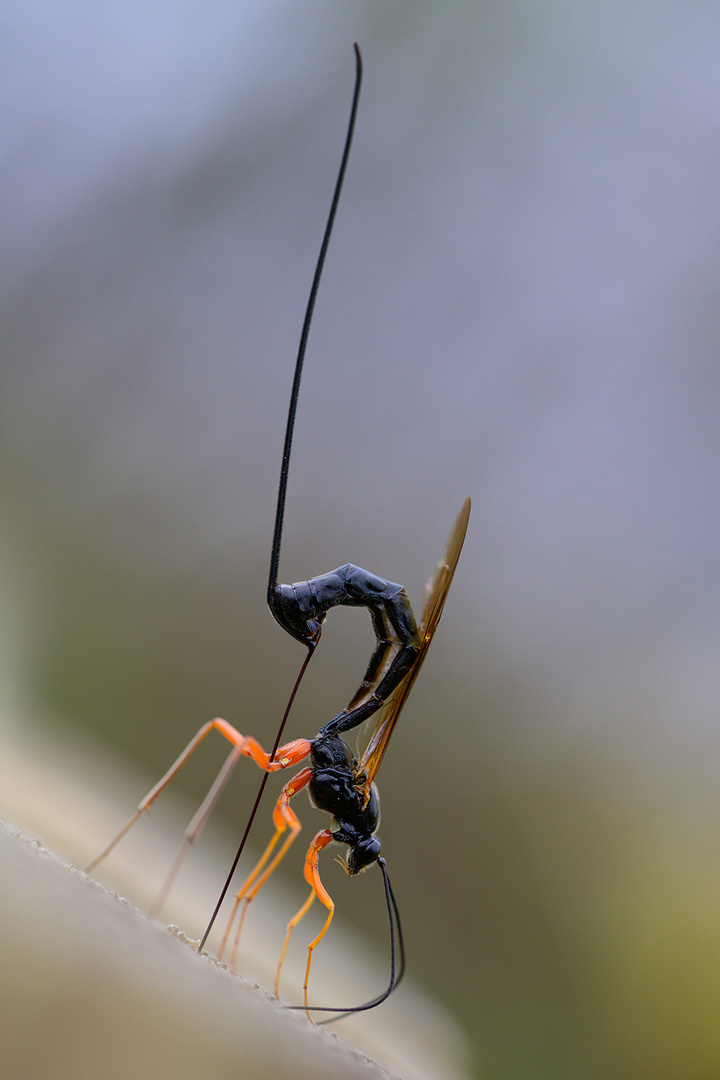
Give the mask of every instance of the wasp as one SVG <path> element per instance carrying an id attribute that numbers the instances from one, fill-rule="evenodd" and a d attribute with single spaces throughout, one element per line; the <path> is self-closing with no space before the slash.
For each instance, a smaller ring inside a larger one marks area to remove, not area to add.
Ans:
<path id="1" fill-rule="evenodd" d="M 226 894 L 270 774 L 306 763 L 284 786 L 273 810 L 274 836 L 236 896 L 218 956 L 223 956 L 239 911 L 231 961 L 233 967 L 248 906 L 288 852 L 302 827 L 290 801 L 305 788 L 316 807 L 332 816 L 331 826 L 317 832 L 306 853 L 304 875 L 311 889 L 307 901 L 289 921 L 274 983 L 277 996 L 283 961 L 293 930 L 317 898 L 328 912 L 324 924 L 309 944 L 303 992 L 303 1010 L 345 1013 L 372 1008 L 384 1001 L 400 981 L 404 968 L 404 951 L 397 907 L 378 836 L 379 804 L 375 779 L 403 707 L 414 684 L 438 624 L 463 545 L 470 512 L 470 499 L 466 499 L 454 524 L 443 556 L 426 586 L 422 613 L 418 624 L 404 588 L 348 562 L 328 573 L 289 585 L 279 583 L 279 563 L 291 449 L 303 365 L 314 306 L 351 147 L 362 79 L 362 57 L 355 43 L 356 72 L 355 87 L 342 159 L 309 297 L 295 367 L 280 474 L 267 597 L 270 612 L 281 627 L 308 649 L 271 750 L 267 752 L 253 736 L 242 734 L 226 720 L 217 718 L 203 725 L 165 775 L 143 799 L 126 825 L 87 869 L 93 870 L 147 811 L 208 734 L 217 730 L 231 745 L 229 756 L 186 831 L 185 839 L 154 909 L 159 909 L 191 844 L 196 840 L 240 757 L 249 757 L 265 772 L 235 859 L 199 949 L 204 946 Z M 332 843 L 347 845 L 346 870 L 352 876 L 376 863 L 381 868 L 391 934 L 391 973 L 387 989 L 365 1005 L 343 1008 L 310 1005 L 308 992 L 312 955 L 330 927 L 336 907 L 320 878 L 319 856 Z M 320 640 L 326 614 L 336 606 L 365 607 L 369 611 L 377 641 L 363 680 L 347 706 L 321 727 L 315 737 L 280 744 L 286 721 L 305 670 Z M 377 720 L 364 752 L 357 759 L 342 736 L 375 715 Z M 401 960 L 396 963 L 396 934 Z"/>

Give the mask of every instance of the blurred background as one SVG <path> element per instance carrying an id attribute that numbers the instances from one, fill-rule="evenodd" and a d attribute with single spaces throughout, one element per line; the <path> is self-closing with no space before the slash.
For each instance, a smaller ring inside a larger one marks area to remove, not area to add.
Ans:
<path id="1" fill-rule="evenodd" d="M 137 772 L 138 799 L 203 722 L 219 714 L 269 746 L 304 651 L 274 625 L 264 605 L 269 547 L 292 364 L 344 136 L 353 85 L 353 39 L 364 49 L 365 82 L 352 158 L 312 328 L 293 457 L 280 580 L 303 580 L 349 560 L 406 586 L 415 607 L 464 496 L 474 498 L 470 531 L 438 636 L 380 771 L 383 847 L 403 914 L 411 974 L 450 1007 L 474 1039 L 477 1075 L 502 1080 L 715 1078 L 720 1071 L 719 519 L 720 11 L 715 4 L 664 0 L 301 2 L 7 0 L 0 15 L 3 208 L 0 215 L 1 703 L 30 740 L 35 718 L 70 744 L 80 735 Z M 363 673 L 374 642 L 366 612 L 333 611 L 299 698 L 287 737 L 310 736 L 345 704 Z M 329 859 L 326 879 L 343 919 L 384 942 L 386 920 L 372 875 L 349 883 Z M 237 828 L 259 777 L 248 762 L 222 804 Z M 216 745 L 177 784 L 198 797 L 225 752 Z M 306 831 L 325 824 L 302 803 Z M 286 870 L 298 882 L 302 843 Z"/>

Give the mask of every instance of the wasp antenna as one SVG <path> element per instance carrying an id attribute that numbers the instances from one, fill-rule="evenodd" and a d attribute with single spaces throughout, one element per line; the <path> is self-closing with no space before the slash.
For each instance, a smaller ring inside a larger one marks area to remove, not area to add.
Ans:
<path id="1" fill-rule="evenodd" d="M 303 365 L 316 298 L 341 192 L 352 141 L 362 81 L 362 59 L 359 47 L 356 41 L 354 47 L 356 62 L 356 78 L 353 98 L 343 154 L 337 178 L 333 197 L 316 266 L 302 328 L 291 393 L 279 483 L 268 587 L 268 604 L 273 612 L 273 602 L 278 582 L 278 571 L 292 440 Z"/>
<path id="2" fill-rule="evenodd" d="M 381 857 L 376 861 L 382 871 L 390 930 L 391 968 L 389 983 L 383 993 L 361 1005 L 349 1008 L 314 1006 L 285 1006 L 291 1009 L 302 1009 L 308 1012 L 333 1012 L 339 1014 L 318 1022 L 318 1026 L 336 1022 L 344 1017 L 355 1013 L 372 1009 L 383 1003 L 397 987 L 403 978 L 405 970 L 405 955 L 404 942 L 399 912 L 388 874 L 385 860 Z M 396 962 L 399 954 L 399 964 Z"/>
<path id="3" fill-rule="evenodd" d="M 345 1010 L 339 1015 L 319 1022 L 320 1025 L 330 1023 L 357 1012 L 370 1010 L 383 1003 L 397 987 L 403 978 L 405 970 L 405 955 L 404 942 L 399 912 L 388 874 L 385 860 L 381 857 L 377 861 L 383 875 L 390 930 L 391 962 L 391 969 L 389 982 L 387 987 L 383 993 L 360 1006 Z M 397 952 L 399 956 L 399 964 L 396 963 L 396 933 L 397 935 Z"/>

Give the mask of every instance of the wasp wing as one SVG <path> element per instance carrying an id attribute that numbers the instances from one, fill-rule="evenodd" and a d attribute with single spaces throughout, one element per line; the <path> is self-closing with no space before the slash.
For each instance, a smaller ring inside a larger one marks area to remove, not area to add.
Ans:
<path id="1" fill-rule="evenodd" d="M 367 794 L 380 765 L 401 710 L 412 688 L 440 619 L 464 541 L 472 502 L 467 498 L 461 508 L 447 542 L 444 554 L 426 585 L 422 615 L 419 628 L 420 642 L 418 654 L 410 670 L 380 711 L 376 727 L 365 751 L 357 766 L 357 775 L 363 777 L 363 786 Z"/>

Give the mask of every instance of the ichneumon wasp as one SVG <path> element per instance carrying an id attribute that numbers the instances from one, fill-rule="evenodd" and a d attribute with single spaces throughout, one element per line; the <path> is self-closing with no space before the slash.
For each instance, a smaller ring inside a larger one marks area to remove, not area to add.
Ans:
<path id="1" fill-rule="evenodd" d="M 101 862 L 157 798 L 202 741 L 214 729 L 230 742 L 232 749 L 210 790 L 187 828 L 184 841 L 154 908 L 156 912 L 168 891 L 190 846 L 197 838 L 240 757 L 249 757 L 265 772 L 238 851 L 199 949 L 203 948 L 231 882 L 270 773 L 310 761 L 284 785 L 273 812 L 275 832 L 258 863 L 236 895 L 219 953 L 222 958 L 237 916 L 231 961 L 233 967 L 248 906 L 285 856 L 302 826 L 289 801 L 305 787 L 316 806 L 332 815 L 331 827 L 316 833 L 305 858 L 305 877 L 311 888 L 308 899 L 289 922 L 275 980 L 276 996 L 284 957 L 292 931 L 317 897 L 328 911 L 323 927 L 309 945 L 304 987 L 304 1005 L 289 1007 L 343 1014 L 372 1008 L 384 1001 L 400 981 L 404 968 L 404 954 L 397 908 L 376 831 L 379 819 L 378 795 L 374 781 L 403 706 L 414 683 L 438 624 L 463 543 L 470 513 L 470 499 L 466 499 L 455 522 L 443 556 L 426 587 L 422 615 L 418 626 L 404 588 L 348 563 L 324 575 L 290 585 L 278 584 L 278 570 L 292 439 L 303 364 L 315 300 L 343 182 L 353 134 L 362 77 L 362 59 L 356 43 L 356 81 L 343 154 L 306 311 L 295 368 L 280 475 L 267 598 L 272 615 L 285 630 L 308 650 L 292 691 L 271 752 L 267 753 L 253 736 L 243 736 L 224 719 L 211 720 L 201 728 L 169 770 L 140 803 L 136 812 L 103 852 L 88 866 L 88 872 Z M 327 932 L 333 918 L 334 902 L 321 882 L 318 866 L 320 852 L 332 842 L 348 845 L 346 871 L 352 876 L 376 862 L 382 871 L 391 935 L 391 976 L 386 991 L 364 1005 L 347 1008 L 309 1005 L 308 986 L 313 951 Z M 327 611 L 336 606 L 367 607 L 377 640 L 363 680 L 348 706 L 325 724 L 313 739 L 297 739 L 280 746 L 286 721 L 303 675 L 318 643 Z M 341 736 L 377 713 L 375 728 L 361 757 L 357 760 Z M 401 963 L 396 964 L 396 933 Z"/>

